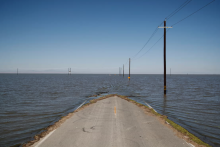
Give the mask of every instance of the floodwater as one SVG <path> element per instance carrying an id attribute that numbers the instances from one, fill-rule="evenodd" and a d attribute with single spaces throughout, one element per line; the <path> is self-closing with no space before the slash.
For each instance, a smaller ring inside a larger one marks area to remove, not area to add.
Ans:
<path id="1" fill-rule="evenodd" d="M 89 97 L 96 94 L 117 94 L 124 95 L 141 103 L 145 104 L 145 102 L 151 105 L 155 110 L 161 114 L 167 115 L 173 121 L 182 126 L 205 142 L 206 142 L 215 147 L 220 146 L 220 75 L 167 75 L 167 95 L 164 97 L 163 90 L 163 75 L 131 75 L 131 79 L 129 83 L 127 74 L 124 78 L 118 75 L 97 75 L 99 74 L 83 75 L 45 74 L 22 74 L 18 75 L 12 74 L 0 74 L 0 146 L 5 147 L 19 145 L 30 140 L 36 134 L 42 131 L 47 126 L 52 124 L 63 116 L 73 111 L 86 100 L 90 100 L 96 97 Z"/>

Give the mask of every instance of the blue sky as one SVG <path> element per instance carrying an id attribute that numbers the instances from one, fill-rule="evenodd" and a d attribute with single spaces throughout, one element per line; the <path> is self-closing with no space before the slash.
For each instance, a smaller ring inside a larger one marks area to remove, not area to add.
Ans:
<path id="1" fill-rule="evenodd" d="M 131 74 L 163 74 L 163 38 L 145 55 L 139 58 L 143 54 L 163 35 L 163 29 L 159 29 L 155 35 L 146 46 L 136 57 L 138 59 L 132 58 L 144 45 L 157 27 L 167 16 L 187 0 L 108 0 L 75 0 L 58 0 L 0 0 L 0 73 L 15 73 L 18 67 L 20 73 L 67 73 L 67 68 L 72 67 L 72 73 L 105 73 L 109 74 L 118 73 L 118 69 L 124 65 L 130 56 L 131 59 Z M 220 74 L 220 30 L 219 26 L 220 22 L 220 0 L 216 1 L 190 17 L 176 25 L 167 33 L 167 73 L 171 68 L 173 74 Z M 210 2 L 212 0 L 194 0 L 166 22 L 168 27 Z M 125 73 L 128 73 L 128 63 L 125 66 Z"/>

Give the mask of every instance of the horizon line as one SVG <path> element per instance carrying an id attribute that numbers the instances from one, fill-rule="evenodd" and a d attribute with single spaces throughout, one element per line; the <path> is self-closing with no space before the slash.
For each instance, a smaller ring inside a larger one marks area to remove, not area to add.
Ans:
<path id="1" fill-rule="evenodd" d="M 99 74 L 114 75 L 119 75 L 118 73 L 71 73 L 70 75 L 73 75 L 76 74 L 74 75 L 79 74 Z M 172 75 L 220 75 L 220 74 L 202 74 L 194 73 L 190 74 L 188 73 L 183 74 L 181 73 L 177 73 L 175 74 L 171 74 Z M 21 74 L 58 74 L 69 75 L 68 73 L 18 73 L 18 75 Z M 130 74 L 132 75 L 164 75 L 162 74 L 151 73 L 147 73 L 139 74 L 141 73 L 136 73 L 134 74 Z M 17 75 L 17 73 L 0 73 L 1 74 L 12 74 Z M 122 77 L 123 75 L 123 74 L 120 74 Z M 124 75 L 130 75 L 128 74 L 124 74 Z M 166 74 L 166 75 L 170 75 L 170 74 Z"/>

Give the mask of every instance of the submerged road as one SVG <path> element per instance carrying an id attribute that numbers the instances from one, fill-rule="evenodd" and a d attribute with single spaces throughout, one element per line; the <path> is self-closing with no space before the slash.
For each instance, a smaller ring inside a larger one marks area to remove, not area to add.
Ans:
<path id="1" fill-rule="evenodd" d="M 172 130 L 160 123 L 156 117 L 150 116 L 144 113 L 142 109 L 135 105 L 120 98 L 116 97 L 112 97 L 99 101 L 87 107 L 80 111 L 75 113 L 72 117 L 67 120 L 58 128 L 42 139 L 38 142 L 32 146 L 39 147 L 189 147 L 189 145 L 183 140 L 177 137 Z"/>

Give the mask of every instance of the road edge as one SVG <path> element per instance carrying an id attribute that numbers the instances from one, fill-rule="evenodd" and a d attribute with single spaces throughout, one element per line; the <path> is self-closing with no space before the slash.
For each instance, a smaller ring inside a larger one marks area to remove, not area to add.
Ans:
<path id="1" fill-rule="evenodd" d="M 204 142 L 194 135 L 189 132 L 184 128 L 170 120 L 169 120 L 167 116 L 159 114 L 150 106 L 150 107 L 137 102 L 133 100 L 128 98 L 128 97 L 116 94 L 110 94 L 105 96 L 90 100 L 90 102 L 83 105 L 74 111 L 63 117 L 52 125 L 49 126 L 42 130 L 45 130 L 41 132 L 41 133 L 34 136 L 34 139 L 22 145 L 22 147 L 29 147 L 36 143 L 53 131 L 55 130 L 62 125 L 65 121 L 71 117 L 77 112 L 97 102 L 98 101 L 111 97 L 115 97 L 116 96 L 134 104 L 141 108 L 145 113 L 145 114 L 153 116 L 158 118 L 158 119 L 161 123 L 174 131 L 176 135 L 186 141 L 186 143 L 191 144 L 191 146 L 200 147 L 211 147 L 210 145 Z"/>

